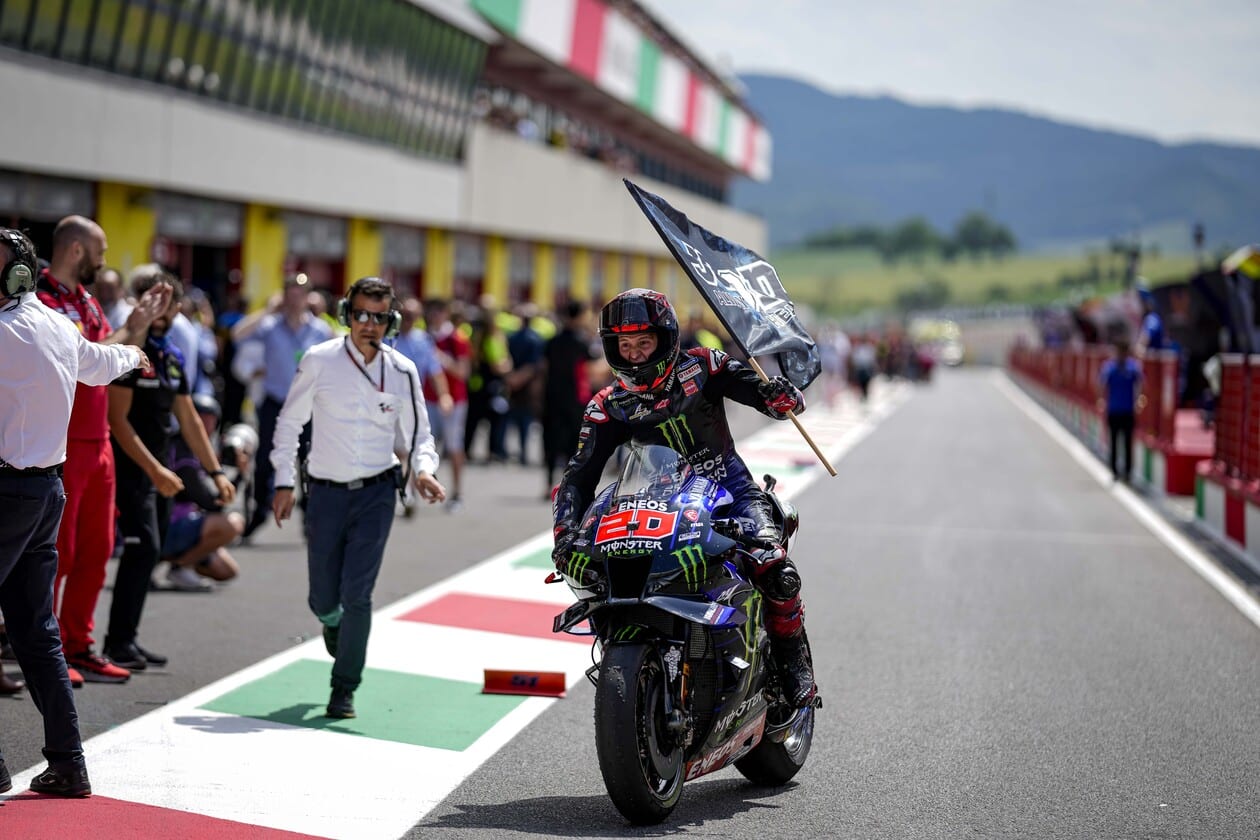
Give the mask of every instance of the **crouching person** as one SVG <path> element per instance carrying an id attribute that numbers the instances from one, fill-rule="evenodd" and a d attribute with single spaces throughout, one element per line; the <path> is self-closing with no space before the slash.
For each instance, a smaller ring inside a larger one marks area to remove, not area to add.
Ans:
<path id="1" fill-rule="evenodd" d="M 213 587 L 212 581 L 222 582 L 236 578 L 240 568 L 226 547 L 243 534 L 246 519 L 240 512 L 225 510 L 218 486 L 183 438 L 173 440 L 169 468 L 182 480 L 183 488 L 176 496 L 162 551 L 163 559 L 168 562 L 167 583 L 170 588 L 190 592 L 210 591 Z M 216 440 L 221 409 L 217 401 L 209 395 L 193 395 L 192 400 L 202 425 L 211 441 Z"/>

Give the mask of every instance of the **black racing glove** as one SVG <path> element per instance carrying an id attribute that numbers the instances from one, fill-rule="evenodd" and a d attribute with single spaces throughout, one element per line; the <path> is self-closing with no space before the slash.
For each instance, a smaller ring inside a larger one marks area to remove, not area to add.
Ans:
<path id="1" fill-rule="evenodd" d="M 758 386 L 758 392 L 764 401 L 767 408 L 778 415 L 783 416 L 792 411 L 804 411 L 803 395 L 785 376 L 775 376 L 767 381 L 761 382 Z"/>
<path id="2" fill-rule="evenodd" d="M 576 537 L 576 530 L 562 530 L 557 528 L 554 537 L 554 547 L 552 553 L 552 560 L 558 571 L 566 573 L 570 558 L 571 547 Z"/>
<path id="3" fill-rule="evenodd" d="M 578 533 L 574 530 L 562 533 L 557 536 L 552 555 L 553 562 L 558 572 L 585 587 L 593 586 L 599 579 L 599 573 L 595 568 L 588 548 L 586 552 L 574 551 L 572 548 Z"/>

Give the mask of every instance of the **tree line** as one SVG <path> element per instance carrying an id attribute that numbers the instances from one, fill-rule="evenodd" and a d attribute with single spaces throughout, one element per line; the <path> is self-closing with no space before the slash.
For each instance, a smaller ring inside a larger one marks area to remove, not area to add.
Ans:
<path id="1" fill-rule="evenodd" d="M 874 250 L 886 263 L 895 263 L 903 259 L 919 262 L 930 256 L 938 256 L 950 262 L 962 256 L 978 259 L 988 256 L 1001 259 L 1017 250 L 1017 240 L 1008 228 L 979 211 L 972 211 L 958 221 L 949 234 L 943 234 L 921 216 L 909 218 L 892 227 L 869 225 L 838 227 L 806 236 L 803 242 L 806 247 L 835 249 Z"/>

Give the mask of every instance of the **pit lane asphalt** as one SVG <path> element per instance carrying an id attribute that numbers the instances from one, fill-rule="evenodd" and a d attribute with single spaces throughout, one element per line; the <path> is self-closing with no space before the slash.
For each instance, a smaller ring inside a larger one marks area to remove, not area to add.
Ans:
<path id="1" fill-rule="evenodd" d="M 1260 830 L 1260 632 L 1143 527 L 995 387 L 991 371 L 945 371 L 840 462 L 838 478 L 821 480 L 796 500 L 803 523 L 794 555 L 804 575 L 808 622 L 825 703 L 809 760 L 793 785 L 779 791 L 751 788 L 732 768 L 688 784 L 669 823 L 634 830 L 616 813 L 603 788 L 592 743 L 592 688 L 580 685 L 483 766 L 412 830 L 409 838 L 478 838 L 660 836 L 920 838 L 989 837 L 1258 837 Z"/>

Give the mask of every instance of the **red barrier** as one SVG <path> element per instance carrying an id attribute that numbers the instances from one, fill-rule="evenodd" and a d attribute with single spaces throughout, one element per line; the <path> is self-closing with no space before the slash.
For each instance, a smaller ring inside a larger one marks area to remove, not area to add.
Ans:
<path id="1" fill-rule="evenodd" d="M 1138 416 L 1138 428 L 1156 440 L 1170 442 L 1174 439 L 1176 431 L 1175 423 L 1178 395 L 1178 359 L 1175 351 L 1148 351 L 1142 360 L 1144 382 L 1143 394 L 1146 398 L 1146 408 Z"/>
<path id="2" fill-rule="evenodd" d="M 1137 425 L 1141 441 L 1164 457 L 1166 491 L 1186 495 L 1194 493 L 1194 468 L 1206 458 L 1212 458 L 1212 472 L 1252 485 L 1260 495 L 1260 446 L 1247 443 L 1260 435 L 1260 354 L 1246 359 L 1240 355 L 1223 356 L 1221 393 L 1218 399 L 1215 430 L 1204 430 L 1193 409 L 1179 409 L 1178 357 L 1173 351 L 1153 351 L 1142 358 L 1144 409 L 1138 414 Z M 1102 365 L 1111 355 L 1111 349 L 1102 345 L 1068 350 L 1013 349 L 1008 357 L 1011 369 L 1061 397 L 1076 403 L 1080 410 L 1100 416 L 1098 375 Z"/>
<path id="3" fill-rule="evenodd" d="M 1216 414 L 1216 429 L 1214 459 L 1225 476 L 1238 478 L 1244 476 L 1244 464 L 1243 460 L 1248 398 L 1248 366 L 1245 357 L 1239 354 L 1222 355 L 1221 392 L 1218 399 Z"/>

